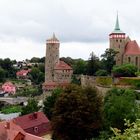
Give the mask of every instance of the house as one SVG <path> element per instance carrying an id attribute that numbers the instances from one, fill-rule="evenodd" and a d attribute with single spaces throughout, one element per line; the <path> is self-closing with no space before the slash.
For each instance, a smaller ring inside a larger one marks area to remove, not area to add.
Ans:
<path id="1" fill-rule="evenodd" d="M 25 69 L 18 71 L 16 74 L 17 78 L 26 79 L 28 78 L 28 73 L 32 70 L 28 69 L 30 70 L 23 70 Z"/>
<path id="2" fill-rule="evenodd" d="M 13 83 L 9 82 L 5 82 L 2 86 L 2 91 L 3 89 L 4 93 L 15 94 L 16 92 L 16 87 Z"/>
<path id="3" fill-rule="evenodd" d="M 50 133 L 51 128 L 50 126 L 50 122 L 43 112 L 37 112 L 29 114 L 22 116 L 18 117 L 13 119 L 15 123 L 21 127 L 25 132 L 38 136 L 43 136 L 49 133 Z"/>
<path id="4" fill-rule="evenodd" d="M 44 140 L 43 138 L 30 134 L 26 132 L 18 125 L 12 120 L 10 121 L 6 121 L 0 122 L 0 140 Z"/>

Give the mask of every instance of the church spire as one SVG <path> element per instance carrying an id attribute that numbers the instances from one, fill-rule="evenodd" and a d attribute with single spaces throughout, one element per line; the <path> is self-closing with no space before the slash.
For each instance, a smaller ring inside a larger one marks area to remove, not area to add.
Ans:
<path id="1" fill-rule="evenodd" d="M 114 30 L 115 31 L 111 32 L 117 34 L 115 33 L 119 34 L 117 33 L 123 33 L 120 29 L 119 23 L 118 12 L 117 14 L 116 21 Z"/>
<path id="2" fill-rule="evenodd" d="M 116 24 L 115 25 L 115 29 L 113 30 L 120 30 L 119 23 L 118 14 L 117 12 Z"/>
<path id="3" fill-rule="evenodd" d="M 53 33 L 53 37 L 51 38 L 55 39 L 56 38 L 55 33 Z"/>

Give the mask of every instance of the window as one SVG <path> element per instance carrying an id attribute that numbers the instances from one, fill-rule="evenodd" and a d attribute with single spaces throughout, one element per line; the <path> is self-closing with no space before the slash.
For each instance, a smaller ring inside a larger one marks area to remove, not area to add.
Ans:
<path id="1" fill-rule="evenodd" d="M 118 39 L 115 41 L 118 42 Z"/>
<path id="2" fill-rule="evenodd" d="M 122 42 L 121 38 L 120 41 L 121 42 Z"/>
<path id="3" fill-rule="evenodd" d="M 34 132 L 38 133 L 36 132 L 38 132 L 38 127 L 34 127 Z"/>
<path id="4" fill-rule="evenodd" d="M 138 57 L 136 57 L 135 64 L 137 67 L 138 65 Z"/>
<path id="5" fill-rule="evenodd" d="M 129 56 L 128 58 L 128 62 L 130 63 L 131 62 L 131 58 Z"/>

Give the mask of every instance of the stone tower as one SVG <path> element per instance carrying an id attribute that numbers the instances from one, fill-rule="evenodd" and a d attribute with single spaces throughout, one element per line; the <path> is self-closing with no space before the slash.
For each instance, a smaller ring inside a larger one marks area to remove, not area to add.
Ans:
<path id="1" fill-rule="evenodd" d="M 55 37 L 55 34 L 53 34 L 53 37 L 47 40 L 46 45 L 46 51 L 45 66 L 45 82 L 48 81 L 54 81 L 54 68 L 57 62 L 58 64 L 59 60 L 59 47 L 60 43 L 58 39 Z"/>
<path id="2" fill-rule="evenodd" d="M 120 30 L 119 24 L 118 13 L 117 15 L 115 27 L 113 32 L 109 34 L 110 48 L 118 52 L 115 59 L 116 59 L 116 65 L 122 65 L 123 63 L 123 56 L 125 51 L 126 41 L 125 33 Z"/>

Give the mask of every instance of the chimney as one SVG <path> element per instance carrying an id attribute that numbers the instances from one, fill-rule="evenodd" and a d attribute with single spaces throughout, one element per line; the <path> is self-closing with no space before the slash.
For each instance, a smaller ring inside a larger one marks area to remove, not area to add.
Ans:
<path id="1" fill-rule="evenodd" d="M 10 122 L 6 122 L 5 127 L 6 129 L 10 129 Z"/>
<path id="2" fill-rule="evenodd" d="M 33 114 L 33 118 L 36 119 L 37 119 L 38 115 L 37 112 L 34 112 Z"/>

